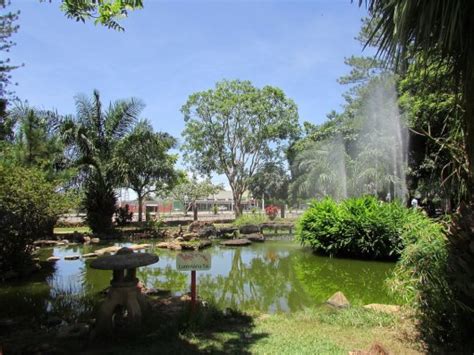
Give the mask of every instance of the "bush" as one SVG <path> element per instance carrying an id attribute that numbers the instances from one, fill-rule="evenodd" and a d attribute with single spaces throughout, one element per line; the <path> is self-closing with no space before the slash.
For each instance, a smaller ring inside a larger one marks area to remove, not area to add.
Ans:
<path id="1" fill-rule="evenodd" d="M 265 213 L 270 220 L 274 220 L 276 217 L 278 213 L 278 207 L 277 207 L 273 205 L 270 205 L 265 208 Z"/>
<path id="2" fill-rule="evenodd" d="M 344 256 L 367 259 L 393 259 L 398 257 L 402 247 L 401 233 L 402 229 L 402 222 L 406 214 L 414 212 L 407 209 L 397 202 L 384 203 L 371 196 L 348 199 L 339 203 L 329 198 L 312 202 L 309 208 L 298 221 L 296 229 L 297 238 L 304 244 L 310 245 L 317 252 L 333 256 Z"/>
<path id="3" fill-rule="evenodd" d="M 426 217 L 420 218 L 420 213 L 410 213 L 406 215 L 402 232 L 402 237 L 404 248 L 394 271 L 388 282 L 390 288 L 398 297 L 400 301 L 415 308 L 420 320 L 420 332 L 428 343 L 449 343 L 452 333 L 456 328 L 453 323 L 453 316 L 456 312 L 456 306 L 452 291 L 447 280 L 447 269 L 448 253 L 444 227 Z"/>
<path id="4" fill-rule="evenodd" d="M 237 218 L 233 223 L 235 226 L 239 227 L 244 225 L 253 224 L 259 224 L 267 222 L 267 218 L 264 214 L 258 213 L 252 213 L 250 214 L 244 214 Z"/>
<path id="5" fill-rule="evenodd" d="M 132 221 L 133 217 L 133 213 L 129 209 L 129 205 L 127 204 L 126 203 L 124 207 L 118 207 L 116 211 L 116 218 L 115 220 L 118 226 L 123 226 L 127 225 Z"/>
<path id="6" fill-rule="evenodd" d="M 69 206 L 67 196 L 56 192 L 57 187 L 54 183 L 47 181 L 45 174 L 38 170 L 12 166 L 0 166 L 0 270 L 2 274 L 7 271 L 20 271 L 31 263 L 32 244 L 34 240 L 48 237 L 52 234 L 54 225 L 60 214 L 66 212 Z"/>

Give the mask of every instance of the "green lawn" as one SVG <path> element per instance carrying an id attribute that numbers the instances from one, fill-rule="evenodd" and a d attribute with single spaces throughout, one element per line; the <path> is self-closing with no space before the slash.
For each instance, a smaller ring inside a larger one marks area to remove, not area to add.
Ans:
<path id="1" fill-rule="evenodd" d="M 57 234 L 70 234 L 74 232 L 75 231 L 82 233 L 88 233 L 91 231 L 89 227 L 87 226 L 83 226 L 85 227 L 55 227 L 54 229 L 54 233 Z"/>

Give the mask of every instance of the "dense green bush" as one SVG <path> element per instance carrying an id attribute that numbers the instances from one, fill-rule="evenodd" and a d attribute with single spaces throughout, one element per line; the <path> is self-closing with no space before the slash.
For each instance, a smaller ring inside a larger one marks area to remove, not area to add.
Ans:
<path id="1" fill-rule="evenodd" d="M 39 170 L 14 166 L 0 166 L 0 272 L 3 276 L 8 271 L 21 271 L 31 260 L 31 254 L 32 242 L 36 239 L 45 238 L 52 234 L 54 225 L 59 215 L 68 209 L 68 200 L 65 195 L 56 192 L 57 185 L 47 180 L 45 174 Z"/>
<path id="2" fill-rule="evenodd" d="M 404 247 L 399 260 L 393 273 L 388 282 L 391 289 L 399 298 L 401 302 L 407 304 L 416 309 L 420 320 L 420 330 L 425 340 L 431 343 L 445 344 L 451 341 L 456 327 L 453 325 L 454 316 L 458 310 L 447 276 L 447 269 L 448 255 L 447 242 L 443 225 L 435 222 L 426 217 L 420 218 L 419 213 L 409 213 L 405 216 L 401 235 Z"/>
<path id="3" fill-rule="evenodd" d="M 334 256 L 347 256 L 368 259 L 392 259 L 398 257 L 399 253 L 402 248 L 401 232 L 403 227 L 402 222 L 407 214 L 413 213 L 420 216 L 418 212 L 410 211 L 397 202 L 384 203 L 371 196 L 348 199 L 339 203 L 329 198 L 312 202 L 309 208 L 298 221 L 296 231 L 297 237 L 302 243 L 310 246 L 317 252 Z"/>
<path id="4" fill-rule="evenodd" d="M 257 225 L 259 224 L 268 222 L 268 220 L 267 216 L 261 213 L 251 213 L 249 214 L 243 214 L 236 219 L 233 223 L 235 226 L 239 227 L 245 225 L 251 224 L 255 224 Z"/>

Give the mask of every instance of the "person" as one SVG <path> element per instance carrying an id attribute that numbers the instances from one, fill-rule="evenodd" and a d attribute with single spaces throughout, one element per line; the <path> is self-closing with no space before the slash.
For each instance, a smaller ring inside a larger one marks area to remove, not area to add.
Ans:
<path id="1" fill-rule="evenodd" d="M 418 206 L 418 200 L 414 197 L 411 201 L 411 207 L 416 209 Z"/>

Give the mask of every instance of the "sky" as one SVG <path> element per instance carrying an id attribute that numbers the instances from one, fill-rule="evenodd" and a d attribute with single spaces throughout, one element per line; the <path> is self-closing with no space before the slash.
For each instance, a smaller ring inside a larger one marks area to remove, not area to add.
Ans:
<path id="1" fill-rule="evenodd" d="M 123 98 L 136 97 L 142 99 L 146 105 L 142 117 L 150 120 L 156 130 L 165 131 L 180 139 L 184 121 L 180 109 L 192 92 L 210 89 L 221 79 L 236 79 L 249 80 L 258 88 L 269 84 L 280 88 L 298 105 L 300 122 L 323 123 L 330 110 L 339 110 L 343 101 L 341 95 L 345 88 L 337 83 L 337 78 L 349 72 L 343 58 L 363 54 L 361 46 L 355 39 L 367 10 L 348 0 L 295 0 L 291 1 L 271 0 L 176 0 L 170 1 L 144 0 L 144 9 L 132 12 L 121 23 L 126 29 L 122 33 L 90 23 L 82 23 L 66 18 L 59 8 L 60 0 L 41 3 L 37 0 L 13 0 L 12 8 L 20 9 L 19 32 L 12 38 L 17 44 L 10 52 L 11 62 L 25 65 L 13 72 L 17 96 L 35 106 L 46 109 L 57 109 L 62 115 L 75 113 L 74 96 L 78 94 L 91 95 L 94 88 L 99 90 L 104 102 Z"/>

